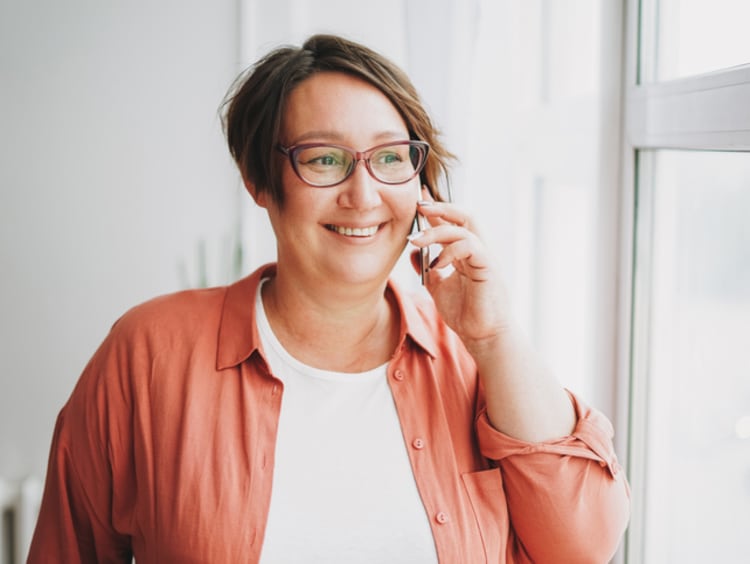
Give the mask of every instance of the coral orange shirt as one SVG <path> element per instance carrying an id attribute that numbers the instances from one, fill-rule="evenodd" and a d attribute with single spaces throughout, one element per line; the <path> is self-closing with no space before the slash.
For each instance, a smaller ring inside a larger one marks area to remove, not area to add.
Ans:
<path id="1" fill-rule="evenodd" d="M 260 277 L 274 275 L 271 265 L 228 287 L 187 291 L 155 299 L 131 310 L 118 321 L 86 367 L 68 402 L 59 414 L 53 438 L 43 499 L 29 557 L 29 563 L 130 562 L 133 554 L 138 564 L 255 563 L 260 557 L 272 485 L 275 439 L 284 386 L 268 370 L 255 323 L 254 301 Z M 523 443 L 494 430 L 485 414 L 475 365 L 455 334 L 443 324 L 429 299 L 409 299 L 390 283 L 401 313 L 400 343 L 386 370 L 417 485 L 430 523 L 439 559 L 442 564 L 515 563 L 606 563 L 617 548 L 629 516 L 629 489 L 611 444 L 612 428 L 606 418 L 571 395 L 579 419 L 572 435 L 540 444 Z"/>

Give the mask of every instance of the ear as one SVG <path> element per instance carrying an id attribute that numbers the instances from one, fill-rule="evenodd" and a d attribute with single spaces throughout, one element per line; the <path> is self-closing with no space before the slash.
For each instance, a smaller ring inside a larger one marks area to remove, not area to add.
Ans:
<path id="1" fill-rule="evenodd" d="M 267 208 L 267 204 L 268 192 L 265 190 L 259 190 L 255 184 L 251 181 L 243 177 L 243 182 L 248 192 L 258 206 L 263 208 Z"/>

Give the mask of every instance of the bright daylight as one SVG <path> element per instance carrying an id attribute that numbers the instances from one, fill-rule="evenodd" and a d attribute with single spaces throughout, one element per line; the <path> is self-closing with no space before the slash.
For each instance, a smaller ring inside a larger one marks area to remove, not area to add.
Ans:
<path id="1" fill-rule="evenodd" d="M 750 108 L 750 4 L 745 0 L 360 0 L 41 2 L 0 2 L 0 360 L 0 564 L 177 563 L 341 564 L 745 564 L 750 561 Z"/>

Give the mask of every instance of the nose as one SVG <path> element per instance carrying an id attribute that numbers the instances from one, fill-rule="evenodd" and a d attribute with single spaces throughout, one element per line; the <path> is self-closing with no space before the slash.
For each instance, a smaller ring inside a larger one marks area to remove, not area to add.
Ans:
<path id="1" fill-rule="evenodd" d="M 356 209 L 370 209 L 379 205 L 382 201 L 380 196 L 379 183 L 370 174 L 363 160 L 359 160 L 355 165 L 354 170 L 350 176 L 341 186 L 338 202 L 340 206 Z"/>

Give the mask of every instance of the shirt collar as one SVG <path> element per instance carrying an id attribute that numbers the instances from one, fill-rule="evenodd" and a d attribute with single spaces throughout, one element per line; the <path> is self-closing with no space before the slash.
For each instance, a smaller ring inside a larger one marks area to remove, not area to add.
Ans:
<path id="1" fill-rule="evenodd" d="M 260 350 L 261 343 L 256 323 L 255 300 L 259 283 L 263 278 L 272 277 L 276 270 L 275 264 L 267 264 L 258 269 L 250 275 L 227 287 L 218 336 L 217 369 L 220 370 L 235 366 L 245 361 L 256 351 Z M 423 300 L 408 300 L 393 281 L 389 281 L 388 288 L 392 293 L 398 305 L 401 317 L 401 335 L 399 341 L 402 345 L 407 337 L 433 357 L 436 356 L 437 344 L 435 338 L 435 332 L 430 330 L 430 325 L 434 324 L 434 307 L 427 307 Z"/>
<path id="2" fill-rule="evenodd" d="M 406 296 L 394 281 L 390 280 L 387 287 L 393 293 L 399 308 L 401 320 L 400 343 L 404 343 L 407 337 L 433 357 L 436 357 L 437 347 L 435 326 L 437 313 L 429 295 L 413 295 Z"/>

